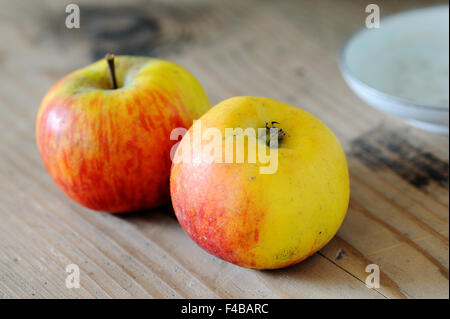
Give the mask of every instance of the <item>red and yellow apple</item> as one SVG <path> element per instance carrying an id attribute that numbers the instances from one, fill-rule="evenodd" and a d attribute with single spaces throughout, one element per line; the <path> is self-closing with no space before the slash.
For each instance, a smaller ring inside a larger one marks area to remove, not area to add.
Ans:
<path id="1" fill-rule="evenodd" d="M 59 187 L 72 199 L 91 209 L 109 212 L 126 212 L 153 208 L 169 201 L 170 150 L 174 142 L 170 140 L 170 132 L 177 127 L 190 127 L 193 120 L 199 117 L 211 107 L 203 88 L 190 73 L 179 65 L 166 61 L 142 57 L 118 56 L 109 69 L 107 60 L 102 60 L 65 76 L 50 89 L 43 99 L 37 116 L 36 129 L 37 146 L 46 169 Z"/>
<path id="2" fill-rule="evenodd" d="M 236 97 L 224 101 L 214 107 L 200 118 L 201 129 L 218 128 L 223 136 L 222 155 L 226 152 L 226 140 L 230 138 L 237 139 L 241 133 L 226 135 L 226 128 L 264 128 L 273 121 L 285 135 L 281 135 L 277 150 L 277 169 L 270 174 L 261 174 L 261 168 L 267 166 L 258 158 L 253 164 L 248 160 L 237 162 L 204 161 L 204 148 L 192 147 L 193 127 L 186 133 L 177 148 L 172 166 L 170 184 L 172 203 L 178 220 L 185 231 L 198 245 L 213 254 L 232 263 L 248 268 L 267 269 L 281 268 L 300 262 L 320 249 L 335 235 L 345 216 L 349 200 L 349 177 L 345 155 L 337 138 L 321 121 L 306 111 L 268 98 Z M 248 134 L 244 137 L 249 141 L 241 151 L 247 156 L 251 138 L 264 151 L 271 151 L 267 140 Z M 187 148 L 198 161 L 191 161 L 180 158 Z M 203 137 L 198 145 L 205 146 L 211 141 Z M 236 148 L 234 156 L 235 160 L 240 151 Z"/>

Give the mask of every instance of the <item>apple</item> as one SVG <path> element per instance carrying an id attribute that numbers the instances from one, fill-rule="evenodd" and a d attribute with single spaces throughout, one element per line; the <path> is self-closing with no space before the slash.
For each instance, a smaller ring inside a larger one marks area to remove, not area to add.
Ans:
<path id="1" fill-rule="evenodd" d="M 69 74 L 57 82 L 47 93 L 41 103 L 36 120 L 36 138 L 39 151 L 45 167 L 55 182 L 70 198 L 87 207 L 95 210 L 116 213 L 150 209 L 170 201 L 169 190 L 169 182 L 171 162 L 169 153 L 174 141 L 170 141 L 170 132 L 177 127 L 190 127 L 193 120 L 199 117 L 210 108 L 208 98 L 198 81 L 185 69 L 174 63 L 157 59 L 143 57 L 121 56 L 115 57 L 110 55 L 105 59 Z"/>
<path id="2" fill-rule="evenodd" d="M 176 149 L 171 172 L 170 185 L 172 204 L 179 223 L 188 235 L 201 247 L 216 256 L 240 266 L 259 269 L 272 269 L 285 267 L 300 262 L 326 245 L 336 233 L 346 215 L 349 199 L 349 176 L 345 154 L 337 138 L 320 120 L 304 110 L 272 99 L 255 97 L 235 97 L 219 103 L 200 118 L 202 132 L 213 128 L 220 131 L 223 143 L 218 143 L 222 152 L 206 161 L 211 152 L 211 136 L 199 135 L 198 147 L 192 147 L 195 143 L 195 123 L 186 133 Z M 259 157 L 251 163 L 250 145 L 255 145 L 265 153 L 276 151 L 275 164 L 264 161 Z M 243 136 L 246 142 L 243 148 L 236 147 L 232 162 L 224 160 L 226 152 L 231 149 L 224 146 L 232 139 L 237 140 Z M 275 126 L 277 134 L 269 133 L 262 137 L 251 132 L 268 130 Z M 234 128 L 251 129 L 245 135 Z M 276 168 L 269 172 L 261 170 L 270 166 Z M 274 148 L 271 142 L 274 137 L 278 143 Z M 245 155 L 244 161 L 237 161 L 240 155 Z M 227 129 L 233 129 L 233 134 L 226 134 Z"/>

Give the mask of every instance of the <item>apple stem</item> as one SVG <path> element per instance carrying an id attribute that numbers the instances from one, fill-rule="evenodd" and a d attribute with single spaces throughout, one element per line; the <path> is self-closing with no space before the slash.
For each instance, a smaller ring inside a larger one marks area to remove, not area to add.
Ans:
<path id="1" fill-rule="evenodd" d="M 118 88 L 117 83 L 115 71 L 115 62 L 114 64 L 115 57 L 113 54 L 107 53 L 109 54 L 106 54 L 105 58 L 108 64 L 111 78 L 112 80 L 113 85 L 113 89 L 117 89 Z"/>
<path id="2" fill-rule="evenodd" d="M 271 131 L 272 128 L 278 129 L 276 134 L 278 141 L 278 145 L 279 145 L 281 141 L 286 134 L 283 130 L 283 129 L 277 127 L 273 124 L 279 124 L 277 125 L 281 124 L 275 121 L 271 121 L 270 124 L 266 122 L 266 124 L 265 126 L 267 134 L 266 135 L 266 143 L 270 148 L 271 146 L 271 141 L 273 137 L 274 139 L 274 135 Z"/>

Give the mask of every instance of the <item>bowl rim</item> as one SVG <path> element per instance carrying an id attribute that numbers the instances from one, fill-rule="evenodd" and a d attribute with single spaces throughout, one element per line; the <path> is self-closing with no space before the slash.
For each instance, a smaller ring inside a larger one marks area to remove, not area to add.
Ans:
<path id="1" fill-rule="evenodd" d="M 360 27 L 348 37 L 339 53 L 339 68 L 345 79 L 346 76 L 350 78 L 369 91 L 373 94 L 385 99 L 390 99 L 403 106 L 424 110 L 429 111 L 434 111 L 440 113 L 449 113 L 449 108 L 442 107 L 434 105 L 427 105 L 415 102 L 377 89 L 356 77 L 350 70 L 344 60 L 345 55 L 351 42 L 357 38 L 361 34 L 369 30 L 365 27 Z M 416 11 L 420 11 L 441 8 L 447 8 L 447 12 L 449 9 L 449 5 L 443 4 L 445 5 L 434 5 L 411 9 L 391 14 L 383 18 L 380 22 L 393 19 L 401 15 L 410 14 Z"/>

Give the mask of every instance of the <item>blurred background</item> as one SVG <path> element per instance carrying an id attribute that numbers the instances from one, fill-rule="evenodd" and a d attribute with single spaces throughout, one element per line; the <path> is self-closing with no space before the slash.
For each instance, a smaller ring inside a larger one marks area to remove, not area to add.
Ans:
<path id="1" fill-rule="evenodd" d="M 66 7 L 71 1 L 8 1 L 2 0 L 0 13 L 2 42 L 0 46 L 1 70 L 31 78 L 36 76 L 54 79 L 97 59 L 103 58 L 106 53 L 141 55 L 161 57 L 179 61 L 197 75 L 206 88 L 214 104 L 231 95 L 268 95 L 292 103 L 302 104 L 302 92 L 316 86 L 326 86 L 331 91 L 341 91 L 339 84 L 325 84 L 328 80 L 341 82 L 338 74 L 337 65 L 338 54 L 348 37 L 356 30 L 363 27 L 367 14 L 365 10 L 368 1 L 281 1 L 277 2 L 260 0 L 234 1 L 195 0 L 157 1 L 75 1 L 81 10 L 80 29 L 68 29 L 65 25 Z M 437 4 L 445 1 L 395 1 L 378 1 L 381 17 L 408 9 Z M 285 88 L 268 91 L 276 84 Z"/>

